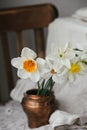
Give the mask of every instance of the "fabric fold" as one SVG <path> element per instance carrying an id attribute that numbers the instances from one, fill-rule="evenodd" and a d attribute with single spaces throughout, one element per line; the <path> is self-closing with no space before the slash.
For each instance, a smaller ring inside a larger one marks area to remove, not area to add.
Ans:
<path id="1" fill-rule="evenodd" d="M 35 87 L 35 83 L 28 79 L 19 79 L 16 84 L 16 85 L 12 91 L 11 90 L 10 96 L 12 99 L 21 103 L 23 97 L 25 92 L 29 90 L 30 89 L 36 88 Z"/>
<path id="2" fill-rule="evenodd" d="M 85 8 L 81 8 L 77 10 L 76 11 L 72 16 L 72 17 L 85 21 L 83 22 L 87 22 L 87 7 L 83 7 Z"/>
<path id="3" fill-rule="evenodd" d="M 75 114 L 71 114 L 63 111 L 57 110 L 50 116 L 50 117 L 49 121 L 50 125 L 54 128 L 58 126 L 67 125 L 71 125 L 75 123 L 75 121 L 76 123 L 79 118 L 79 116 Z"/>

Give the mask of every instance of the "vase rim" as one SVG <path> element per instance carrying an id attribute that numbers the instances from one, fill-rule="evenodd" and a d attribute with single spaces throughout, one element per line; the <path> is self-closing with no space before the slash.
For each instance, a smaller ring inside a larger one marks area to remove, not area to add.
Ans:
<path id="1" fill-rule="evenodd" d="M 47 95 L 36 95 L 36 93 L 34 93 L 38 90 L 36 89 L 33 89 L 26 91 L 25 96 L 29 97 L 30 98 L 36 99 L 43 98 L 47 98 L 52 95 L 53 95 L 53 92 L 51 92 Z M 33 92 L 33 93 L 32 94 L 32 92 Z"/>

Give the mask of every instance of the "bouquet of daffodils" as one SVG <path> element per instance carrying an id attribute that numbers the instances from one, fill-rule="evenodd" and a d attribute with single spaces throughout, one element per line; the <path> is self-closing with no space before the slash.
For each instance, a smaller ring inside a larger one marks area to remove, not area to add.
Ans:
<path id="1" fill-rule="evenodd" d="M 18 69 L 17 73 L 18 77 L 25 79 L 29 78 L 30 79 L 34 82 L 36 82 L 38 87 L 38 90 L 37 95 L 46 95 L 49 90 L 51 92 L 55 83 L 62 84 L 66 83 L 67 81 L 72 82 L 76 79 L 77 76 L 83 75 L 86 71 L 85 71 L 87 68 L 87 52 L 84 50 L 77 48 L 73 48 L 69 43 L 67 44 L 66 44 L 64 48 L 56 48 L 55 51 L 51 52 L 52 53 L 45 57 L 45 59 L 36 56 L 38 55 L 34 52 L 34 51 L 29 48 L 25 47 L 22 49 L 21 56 L 16 58 L 14 58 L 11 60 L 11 64 Z"/>

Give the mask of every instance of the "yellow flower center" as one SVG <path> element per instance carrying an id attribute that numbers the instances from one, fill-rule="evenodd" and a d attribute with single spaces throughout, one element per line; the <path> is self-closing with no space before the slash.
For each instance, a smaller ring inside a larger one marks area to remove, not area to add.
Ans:
<path id="1" fill-rule="evenodd" d="M 51 74 L 55 74 L 56 73 L 54 69 L 51 69 L 50 73 L 51 71 Z"/>
<path id="2" fill-rule="evenodd" d="M 76 73 L 80 72 L 81 69 L 79 65 L 75 63 L 76 64 L 72 64 L 70 70 L 72 73 Z"/>
<path id="3" fill-rule="evenodd" d="M 23 63 L 23 67 L 26 71 L 31 72 L 32 72 L 36 71 L 37 67 L 37 65 L 35 61 L 31 59 L 29 60 L 25 60 Z"/>

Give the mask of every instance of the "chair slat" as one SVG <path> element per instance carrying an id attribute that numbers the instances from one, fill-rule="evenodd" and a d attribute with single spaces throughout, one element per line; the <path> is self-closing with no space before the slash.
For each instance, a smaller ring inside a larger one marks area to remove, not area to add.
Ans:
<path id="1" fill-rule="evenodd" d="M 37 29 L 34 30 L 35 34 L 35 44 L 36 42 L 35 46 L 36 44 L 36 49 L 38 57 L 40 57 L 44 58 L 45 56 L 45 51 L 44 38 L 43 29 L 41 28 Z"/>
<path id="2" fill-rule="evenodd" d="M 5 69 L 7 77 L 7 80 L 9 88 L 8 87 L 10 93 L 10 89 L 11 91 L 14 86 L 14 82 L 12 73 L 12 69 L 10 68 L 12 68 L 11 63 L 10 55 L 8 43 L 7 33 L 6 32 L 2 32 L 0 33 L 2 46 L 4 59 L 5 66 L 4 70 Z"/>
<path id="3" fill-rule="evenodd" d="M 24 46 L 24 42 L 23 38 L 22 31 L 17 31 L 16 34 L 16 39 L 17 43 L 16 41 L 17 48 L 17 52 L 19 56 L 22 49 Z"/>

